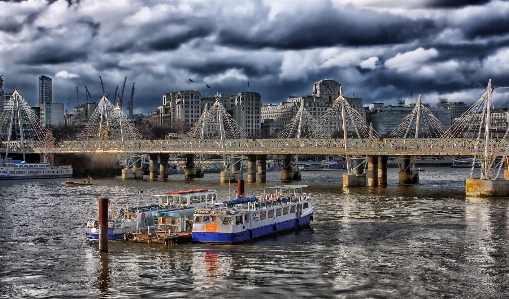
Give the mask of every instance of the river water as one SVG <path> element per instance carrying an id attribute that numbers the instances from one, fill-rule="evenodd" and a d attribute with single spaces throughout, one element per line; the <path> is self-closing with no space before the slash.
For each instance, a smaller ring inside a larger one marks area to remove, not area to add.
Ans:
<path id="1" fill-rule="evenodd" d="M 191 244 L 183 244 L 169 247 L 153 244 L 127 244 L 123 242 L 110 242 L 108 254 L 100 254 L 96 244 L 87 244 L 84 232 L 86 220 L 96 216 L 99 197 L 108 197 L 114 207 L 152 202 L 151 195 L 173 190 L 196 188 L 215 188 L 225 198 L 236 189 L 236 185 L 219 184 L 219 174 L 206 174 L 205 178 L 190 182 L 184 180 L 183 175 L 171 175 L 168 182 L 95 180 L 96 186 L 65 187 L 65 180 L 0 181 L 0 298 L 291 298 L 501 298 L 509 296 L 509 240 L 508 235 L 509 199 L 488 199 L 466 198 L 464 194 L 464 179 L 469 176 L 470 169 L 428 168 L 421 172 L 420 185 L 397 186 L 397 169 L 389 169 L 388 187 L 342 189 L 341 184 L 342 171 L 303 172 L 301 184 L 310 184 L 308 191 L 314 195 L 315 215 L 311 228 L 234 246 Z M 280 172 L 268 172 L 266 184 L 246 184 L 246 193 L 256 195 L 265 187 L 279 184 Z"/>

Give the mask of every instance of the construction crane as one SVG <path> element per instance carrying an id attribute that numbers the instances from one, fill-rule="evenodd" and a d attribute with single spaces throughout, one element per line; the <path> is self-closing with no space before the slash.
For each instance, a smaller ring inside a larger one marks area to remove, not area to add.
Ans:
<path id="1" fill-rule="evenodd" d="M 104 86 L 101 76 L 99 76 L 100 80 L 103 93 L 103 96 L 107 95 L 106 94 L 104 87 Z"/>
<path id="2" fill-rule="evenodd" d="M 88 86 L 85 86 L 87 97 L 87 105 L 88 103 L 88 102 L 89 97 L 92 102 L 92 96 L 91 96 L 87 87 Z"/>
<path id="3" fill-rule="evenodd" d="M 115 105 L 116 104 L 117 96 L 118 86 L 116 86 L 116 87 L 113 100 L 113 104 Z"/>
<path id="4" fill-rule="evenodd" d="M 119 104 L 118 102 L 120 108 L 122 108 L 123 100 L 123 96 L 125 88 L 126 81 L 127 79 L 127 75 L 124 80 L 124 81 L 121 93 L 119 100 Z"/>
<path id="5" fill-rule="evenodd" d="M 135 87 L 135 83 L 133 83 L 133 85 L 129 101 L 128 102 L 129 119 L 133 117 L 133 109 L 134 95 Z"/>
<path id="6" fill-rule="evenodd" d="M 79 107 L 79 96 L 78 87 L 76 87 L 77 99 L 77 103 Z"/>

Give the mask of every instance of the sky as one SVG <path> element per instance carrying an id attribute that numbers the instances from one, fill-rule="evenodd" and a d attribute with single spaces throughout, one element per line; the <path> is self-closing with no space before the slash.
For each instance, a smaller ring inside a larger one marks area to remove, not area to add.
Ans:
<path id="1" fill-rule="evenodd" d="M 134 84 L 134 113 L 153 113 L 162 102 L 163 93 L 188 89 L 200 91 L 202 95 L 229 94 L 250 91 L 260 93 L 263 104 L 277 104 L 292 96 L 311 96 L 313 83 L 323 79 L 331 79 L 341 83 L 346 96 L 362 97 L 364 105 L 376 102 L 392 105 L 403 99 L 410 105 L 421 94 L 423 102 L 435 105 L 440 98 L 472 104 L 482 95 L 490 79 L 496 88 L 493 96 L 496 107 L 509 107 L 509 89 L 500 88 L 509 86 L 509 0 L 278 0 L 215 0 L 173 0 L 28 0 L 30 1 L 0 1 L 0 73 L 3 77 L 5 92 L 18 90 L 29 104 L 36 105 L 38 95 L 38 76 L 45 75 L 53 78 L 53 102 L 63 103 L 70 110 L 78 104 L 77 86 L 81 105 L 87 100 L 85 85 L 96 102 L 103 95 L 99 75 L 112 102 L 117 85 L 120 94 L 126 76 L 123 104 L 125 110 Z"/>

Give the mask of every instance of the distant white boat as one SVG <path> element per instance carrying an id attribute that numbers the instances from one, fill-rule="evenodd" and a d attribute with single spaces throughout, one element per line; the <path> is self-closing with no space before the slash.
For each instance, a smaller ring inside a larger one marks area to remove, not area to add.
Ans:
<path id="1" fill-rule="evenodd" d="M 73 174 L 73 169 L 71 165 L 65 166 L 52 166 L 48 161 L 37 163 L 27 163 L 24 161 L 8 158 L 0 160 L 0 180 L 8 180 L 31 179 L 40 179 L 63 178 L 71 178 Z"/>

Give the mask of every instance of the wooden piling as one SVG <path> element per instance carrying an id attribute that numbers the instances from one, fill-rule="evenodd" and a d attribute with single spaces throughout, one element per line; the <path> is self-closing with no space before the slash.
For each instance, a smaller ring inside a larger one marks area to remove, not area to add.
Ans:
<path id="1" fill-rule="evenodd" d="M 109 199 L 107 198 L 99 198 L 99 251 L 104 252 L 108 252 L 108 219 Z"/>
<path id="2" fill-rule="evenodd" d="M 237 194 L 239 198 L 242 197 L 244 197 L 244 191 L 245 193 L 244 184 L 244 180 L 240 180 L 239 179 L 238 184 Z"/>

